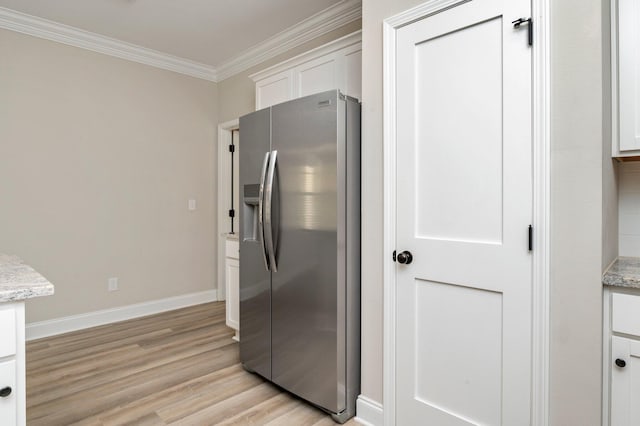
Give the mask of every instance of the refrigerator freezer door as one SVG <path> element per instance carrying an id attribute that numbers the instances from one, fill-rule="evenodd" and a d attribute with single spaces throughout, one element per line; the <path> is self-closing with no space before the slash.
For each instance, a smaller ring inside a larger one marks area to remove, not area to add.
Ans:
<path id="1" fill-rule="evenodd" d="M 241 117 L 240 122 L 240 189 L 242 198 L 240 212 L 240 324 L 241 331 L 240 350 L 241 361 L 246 368 L 270 379 L 271 375 L 271 275 L 265 266 L 264 251 L 264 242 L 262 233 L 257 231 L 258 227 L 259 207 L 263 204 L 260 200 L 256 201 L 258 194 L 255 188 L 259 188 L 265 155 L 270 151 L 270 110 L 266 109 Z"/>
<path id="2" fill-rule="evenodd" d="M 344 188 L 344 171 L 339 173 L 338 163 L 345 161 L 345 102 L 340 99 L 337 91 L 331 91 L 272 106 L 272 149 L 278 152 L 274 192 L 279 198 L 279 241 L 276 256 L 278 269 L 272 273 L 272 380 L 277 384 L 311 402 L 335 413 L 345 410 L 345 350 L 344 231 L 341 238 L 339 232 L 345 221 L 345 194 L 340 185 Z"/>

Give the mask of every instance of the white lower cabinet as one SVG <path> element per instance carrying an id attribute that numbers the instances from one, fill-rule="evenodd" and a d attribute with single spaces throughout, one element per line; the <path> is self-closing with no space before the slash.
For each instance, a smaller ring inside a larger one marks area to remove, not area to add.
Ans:
<path id="1" fill-rule="evenodd" d="M 15 360 L 10 360 L 8 361 L 0 362 L 0 420 L 2 425 L 13 425 L 17 424 L 17 412 L 16 369 L 16 364 Z"/>
<path id="2" fill-rule="evenodd" d="M 603 425 L 618 426 L 640 426 L 640 290 L 620 290 L 616 288 L 606 288 L 604 294 L 604 352 L 603 356 L 604 364 L 604 410 Z"/>
<path id="3" fill-rule="evenodd" d="M 15 425 L 22 426 L 26 424 L 26 388 L 25 371 L 24 302 L 7 302 L 0 304 L 0 426 L 11 426 Z"/>
<path id="4" fill-rule="evenodd" d="M 640 341 L 628 338 L 613 336 L 611 340 L 611 426 L 635 426 L 640 425 Z"/>
<path id="5" fill-rule="evenodd" d="M 239 244 L 237 240 L 226 240 L 225 267 L 225 282 L 226 304 L 226 325 L 236 331 L 235 335 L 233 339 L 239 342 L 239 332 L 240 328 L 239 317 Z"/>

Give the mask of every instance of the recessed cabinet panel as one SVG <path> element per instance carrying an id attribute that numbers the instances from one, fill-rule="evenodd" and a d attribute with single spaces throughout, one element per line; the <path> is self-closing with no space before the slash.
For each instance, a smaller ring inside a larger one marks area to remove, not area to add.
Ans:
<path id="1" fill-rule="evenodd" d="M 292 96 L 292 83 L 291 72 L 287 72 L 264 80 L 256 83 L 256 103 L 261 106 L 257 109 L 259 109 L 289 100 Z"/>
<path id="2" fill-rule="evenodd" d="M 611 0 L 611 75 L 612 85 L 611 89 L 612 97 L 612 157 L 633 157 L 632 161 L 640 158 L 640 25 L 640 2 L 636 0 Z"/>
<path id="3" fill-rule="evenodd" d="M 640 20 L 640 3 L 636 0 L 618 0 L 618 68 L 619 88 L 618 92 L 619 100 L 619 137 L 620 151 L 640 150 L 640 28 L 638 24 Z"/>
<path id="4" fill-rule="evenodd" d="M 324 57 L 303 66 L 297 71 L 298 77 L 298 95 L 301 97 L 337 88 L 337 75 L 336 61 L 334 57 L 324 58 Z"/>
<path id="5" fill-rule="evenodd" d="M 239 259 L 239 244 L 238 240 L 227 239 L 225 247 L 226 247 L 225 255 L 227 258 L 238 259 Z"/>
<path id="6" fill-rule="evenodd" d="M 239 263 L 238 259 L 226 258 L 226 278 L 227 282 L 226 291 L 226 302 L 227 300 L 226 309 L 226 324 L 230 327 L 238 331 L 239 331 Z"/>
<path id="7" fill-rule="evenodd" d="M 612 296 L 612 331 L 631 335 L 640 336 L 640 296 L 626 294 L 614 293 Z"/>
<path id="8" fill-rule="evenodd" d="M 5 425 L 13 425 L 17 424 L 17 400 L 16 377 L 16 363 L 13 359 L 9 361 L 0 362 L 0 391 L 4 394 L 9 393 L 5 396 L 0 398 L 0 424 Z"/>
<path id="9" fill-rule="evenodd" d="M 611 426 L 635 426 L 640 425 L 640 375 L 640 342 L 636 340 L 614 336 L 612 338 L 611 367 Z"/>
<path id="10" fill-rule="evenodd" d="M 16 316 L 15 309 L 8 307 L 4 307 L 0 306 L 0 357 L 15 355 L 16 351 Z"/>

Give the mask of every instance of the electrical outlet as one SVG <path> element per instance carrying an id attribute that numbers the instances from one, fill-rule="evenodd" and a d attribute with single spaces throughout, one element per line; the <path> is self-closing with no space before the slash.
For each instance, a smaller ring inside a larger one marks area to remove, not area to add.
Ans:
<path id="1" fill-rule="evenodd" d="M 194 199 L 189 199 L 188 202 L 188 210 L 192 211 L 196 210 L 196 200 Z"/>
<path id="2" fill-rule="evenodd" d="M 118 279 L 117 277 L 113 277 L 108 279 L 108 291 L 116 291 L 119 289 L 118 286 Z"/>

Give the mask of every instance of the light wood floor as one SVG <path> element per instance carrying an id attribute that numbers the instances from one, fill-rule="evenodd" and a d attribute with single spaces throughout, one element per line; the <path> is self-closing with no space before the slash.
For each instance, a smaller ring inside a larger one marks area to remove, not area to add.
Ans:
<path id="1" fill-rule="evenodd" d="M 321 411 L 286 393 L 257 376 L 244 371 L 239 363 L 238 344 L 231 340 L 232 332 L 224 323 L 224 302 L 216 302 L 33 341 L 27 343 L 27 422 L 29 426 L 80 425 L 212 425 L 216 424 L 285 425 L 333 425 L 331 418 Z M 353 419 L 347 425 L 357 425 Z"/>

